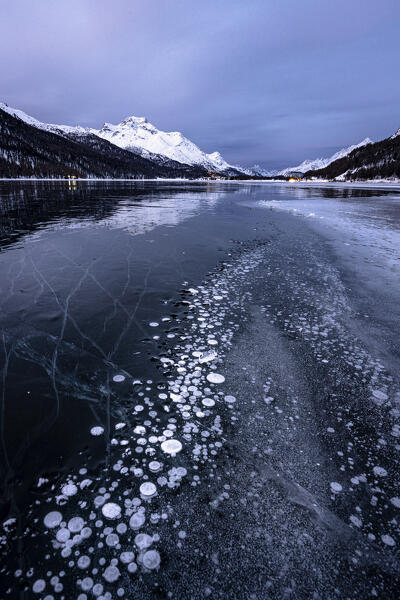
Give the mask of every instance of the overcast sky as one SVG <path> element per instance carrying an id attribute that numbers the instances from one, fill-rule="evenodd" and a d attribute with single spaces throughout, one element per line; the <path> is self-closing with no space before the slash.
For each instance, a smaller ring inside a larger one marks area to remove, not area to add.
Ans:
<path id="1" fill-rule="evenodd" d="M 0 0 L 0 99 L 44 121 L 100 127 L 104 121 L 116 123 L 128 115 L 145 116 L 160 129 L 181 131 L 208 153 L 218 149 L 228 161 L 248 165 L 256 163 L 269 167 L 287 166 L 309 158 L 329 155 L 339 148 L 355 143 L 368 136 L 374 139 L 386 137 L 400 126 L 400 0 L 33 0 Z"/>

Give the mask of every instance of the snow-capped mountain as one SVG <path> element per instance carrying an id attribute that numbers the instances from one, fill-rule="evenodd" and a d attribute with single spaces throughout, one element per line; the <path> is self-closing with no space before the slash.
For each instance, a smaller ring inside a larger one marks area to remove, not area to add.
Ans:
<path id="1" fill-rule="evenodd" d="M 44 123 L 27 114 L 21 110 L 10 107 L 4 103 L 0 103 L 0 109 L 34 127 L 53 133 L 71 138 L 78 137 L 81 142 L 84 136 L 90 136 L 94 135 L 110 142 L 118 147 L 138 154 L 147 159 L 165 165 L 165 158 L 186 165 L 200 167 L 213 172 L 232 174 L 245 173 L 244 169 L 231 165 L 223 159 L 219 152 L 208 154 L 204 152 L 195 144 L 178 132 L 165 132 L 159 130 L 144 117 L 131 116 L 126 118 L 117 125 L 106 122 L 100 130 L 92 128 Z"/>
<path id="2" fill-rule="evenodd" d="M 209 170 L 221 172 L 240 169 L 226 162 L 218 152 L 207 154 L 201 150 L 198 146 L 185 137 L 179 132 L 166 132 L 159 130 L 144 117 L 131 116 L 126 118 L 117 125 L 105 123 L 100 130 L 91 130 L 97 135 L 122 148 L 138 152 L 145 156 L 149 153 L 165 156 L 171 159 L 184 164 L 201 166 Z"/>
<path id="3" fill-rule="evenodd" d="M 253 165 L 255 166 L 249 168 L 246 172 L 247 174 L 256 176 L 261 177 L 272 177 L 278 174 L 278 170 L 267 170 L 257 164 Z"/>
<path id="4" fill-rule="evenodd" d="M 366 138 L 358 144 L 352 145 L 337 152 L 330 157 L 326 158 L 319 158 L 312 160 L 306 159 L 299 165 L 286 168 L 278 172 L 279 175 L 287 176 L 291 173 L 297 172 L 300 173 L 305 173 L 308 171 L 322 169 L 326 167 L 335 161 L 345 157 L 355 150 L 369 144 L 373 143 L 370 138 Z"/>
<path id="5" fill-rule="evenodd" d="M 157 155 L 157 160 L 148 159 L 137 153 L 125 150 L 101 138 L 84 128 L 45 124 L 3 104 L 0 108 L 0 178 L 31 177 L 55 178 L 59 177 L 106 178 L 140 179 L 147 178 L 201 178 L 207 175 L 207 171 L 202 167 L 183 164 Z"/>

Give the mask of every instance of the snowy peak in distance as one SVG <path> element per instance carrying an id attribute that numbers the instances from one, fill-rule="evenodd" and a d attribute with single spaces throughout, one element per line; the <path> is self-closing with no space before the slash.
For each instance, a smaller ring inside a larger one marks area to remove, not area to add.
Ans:
<path id="1" fill-rule="evenodd" d="M 293 172 L 304 173 L 311 170 L 316 170 L 325 168 L 333 162 L 350 154 L 352 151 L 367 145 L 373 143 L 370 138 L 366 138 L 358 144 L 352 145 L 337 152 L 330 157 L 326 158 L 319 158 L 312 160 L 306 159 L 299 165 L 292 167 L 285 168 L 277 173 L 280 175 L 286 176 Z"/>
<path id="2" fill-rule="evenodd" d="M 225 171 L 232 170 L 241 170 L 226 162 L 218 152 L 206 154 L 195 144 L 178 132 L 166 132 L 159 130 L 144 117 L 129 116 L 116 125 L 106 122 L 100 130 L 91 130 L 97 135 L 122 148 L 145 154 L 148 153 L 161 155 L 178 162 L 190 165 L 199 165 L 209 170 Z"/>

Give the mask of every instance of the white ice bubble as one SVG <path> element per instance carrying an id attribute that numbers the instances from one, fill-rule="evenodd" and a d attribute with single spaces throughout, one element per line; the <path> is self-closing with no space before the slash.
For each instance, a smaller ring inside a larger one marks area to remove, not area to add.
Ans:
<path id="1" fill-rule="evenodd" d="M 388 545 L 389 546 L 395 546 L 395 542 L 393 538 L 389 535 L 385 534 L 387 535 L 382 535 L 381 538 L 384 544 Z"/>
<path id="2" fill-rule="evenodd" d="M 132 515 L 129 522 L 129 525 L 131 529 L 136 530 L 140 529 L 144 524 L 145 522 L 145 517 L 144 513 L 140 512 L 137 512 Z"/>
<path id="3" fill-rule="evenodd" d="M 158 327 L 159 325 L 159 323 L 157 322 L 150 322 L 149 325 L 151 327 Z"/>
<path id="4" fill-rule="evenodd" d="M 78 489 L 76 485 L 72 483 L 68 483 L 62 487 L 62 492 L 64 495 L 69 497 L 74 495 L 77 493 Z"/>
<path id="5" fill-rule="evenodd" d="M 56 539 L 61 543 L 65 543 L 70 537 L 70 530 L 66 528 L 62 528 L 58 530 L 56 534 Z"/>
<path id="6" fill-rule="evenodd" d="M 152 570 L 158 568 L 160 564 L 160 556 L 157 550 L 149 550 L 144 553 L 144 554 L 142 558 L 142 563 L 144 567 L 150 570 Z"/>
<path id="7" fill-rule="evenodd" d="M 375 399 L 381 402 L 383 402 L 387 400 L 388 398 L 387 394 L 380 390 L 373 390 L 372 394 Z"/>
<path id="8" fill-rule="evenodd" d="M 77 533 L 81 531 L 84 526 L 84 520 L 80 517 L 73 517 L 69 520 L 68 525 L 68 529 L 73 533 Z"/>
<path id="9" fill-rule="evenodd" d="M 337 482 L 331 482 L 330 486 L 332 490 L 333 491 L 337 493 L 342 491 L 342 485 Z"/>
<path id="10" fill-rule="evenodd" d="M 210 351 L 202 353 L 198 359 L 201 364 L 213 361 L 214 360 L 217 358 L 217 354 L 214 350 L 210 350 Z"/>
<path id="11" fill-rule="evenodd" d="M 120 577 L 120 573 L 119 569 L 115 566 L 108 566 L 105 570 L 103 574 L 104 580 L 105 578 L 107 582 L 112 583 L 116 581 Z"/>
<path id="12" fill-rule="evenodd" d="M 109 533 L 106 538 L 106 542 L 107 546 L 112 547 L 117 546 L 119 542 L 119 537 L 118 535 L 114 533 Z"/>
<path id="13" fill-rule="evenodd" d="M 176 394 L 171 392 L 170 395 L 170 397 L 173 401 L 178 403 L 179 402 L 182 400 L 182 396 L 180 394 Z"/>
<path id="14" fill-rule="evenodd" d="M 81 585 L 81 589 L 85 591 L 89 591 L 93 586 L 93 579 L 90 577 L 86 577 L 82 580 Z"/>
<path id="15" fill-rule="evenodd" d="M 202 404 L 206 407 L 213 407 L 215 405 L 215 401 L 213 399 L 209 398 L 205 398 L 202 400 Z"/>
<path id="16" fill-rule="evenodd" d="M 115 503 L 111 502 L 103 505 L 102 510 L 103 515 L 107 518 L 110 519 L 116 519 L 120 517 L 121 513 L 121 507 Z"/>
<path id="17" fill-rule="evenodd" d="M 383 467 L 377 466 L 376 465 L 373 469 L 374 474 L 380 477 L 384 477 L 387 475 L 387 471 Z"/>
<path id="18" fill-rule="evenodd" d="M 153 472 L 157 472 L 161 470 L 162 466 L 160 462 L 158 461 L 151 461 L 149 464 L 149 470 Z"/>
<path id="19" fill-rule="evenodd" d="M 91 562 L 91 560 L 88 555 L 83 555 L 81 556 L 80 556 L 77 562 L 78 569 L 79 568 L 83 570 L 88 568 Z"/>
<path id="20" fill-rule="evenodd" d="M 175 455 L 176 454 L 182 450 L 182 445 L 180 441 L 175 439 L 167 439 L 161 443 L 161 449 L 167 454 Z"/>
<path id="21" fill-rule="evenodd" d="M 32 588 L 33 592 L 38 594 L 44 591 L 46 584 L 44 580 L 43 579 L 39 579 L 35 581 Z"/>
<path id="22" fill-rule="evenodd" d="M 131 562 L 130 564 L 129 562 L 128 569 L 129 573 L 132 574 L 136 573 L 137 569 L 138 568 L 136 563 L 135 562 Z"/>
<path id="23" fill-rule="evenodd" d="M 104 428 L 100 426 L 93 426 L 90 431 L 91 435 L 95 436 L 99 436 L 104 432 Z"/>
<path id="24" fill-rule="evenodd" d="M 219 384 L 224 382 L 225 381 L 225 377 L 223 375 L 216 373 L 212 372 L 207 375 L 207 379 L 210 383 Z"/>
<path id="25" fill-rule="evenodd" d="M 117 383 L 122 382 L 125 380 L 125 376 L 121 375 L 122 374 L 118 374 L 113 377 L 113 381 Z"/>
<path id="26" fill-rule="evenodd" d="M 224 398 L 227 403 L 232 404 L 236 402 L 236 398 L 234 396 L 230 395 L 226 395 Z"/>
<path id="27" fill-rule="evenodd" d="M 121 553 L 120 558 L 121 562 L 124 564 L 128 564 L 134 561 L 135 556 L 134 552 L 129 551 L 125 551 Z"/>
<path id="28" fill-rule="evenodd" d="M 152 536 L 149 535 L 144 533 L 140 533 L 135 536 L 135 540 L 134 540 L 136 545 L 140 550 L 144 550 L 151 546 L 153 540 Z"/>
<path id="29" fill-rule="evenodd" d="M 47 514 L 44 519 L 44 525 L 49 528 L 54 528 L 58 526 L 61 523 L 62 519 L 62 515 L 60 512 L 56 511 L 52 511 Z"/>
<path id="30" fill-rule="evenodd" d="M 140 491 L 141 495 L 149 498 L 155 495 L 157 490 L 157 489 L 154 483 L 150 482 L 143 482 L 140 487 Z"/>

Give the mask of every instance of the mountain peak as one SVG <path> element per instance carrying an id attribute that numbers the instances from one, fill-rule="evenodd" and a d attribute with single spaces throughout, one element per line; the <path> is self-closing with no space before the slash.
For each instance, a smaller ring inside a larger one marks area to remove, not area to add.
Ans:
<path id="1" fill-rule="evenodd" d="M 144 124 L 148 123 L 148 119 L 145 117 L 137 117 L 132 115 L 125 118 L 120 124 Z"/>

